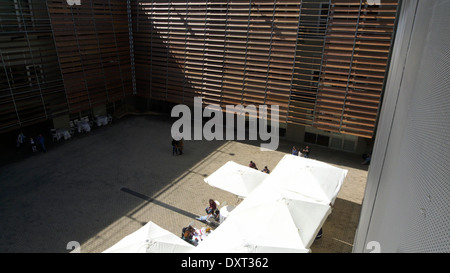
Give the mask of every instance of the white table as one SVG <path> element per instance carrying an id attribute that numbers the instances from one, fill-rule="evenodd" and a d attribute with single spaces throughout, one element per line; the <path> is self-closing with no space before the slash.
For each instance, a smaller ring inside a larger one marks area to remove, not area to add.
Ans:
<path id="1" fill-rule="evenodd" d="M 77 124 L 78 128 L 78 132 L 80 133 L 83 132 L 81 131 L 90 132 L 91 128 L 88 122 L 84 121 L 79 121 Z"/>
<path id="2" fill-rule="evenodd" d="M 98 116 L 96 120 L 97 125 L 99 126 L 103 125 L 107 125 L 108 123 L 108 117 L 106 116 Z"/>
<path id="3" fill-rule="evenodd" d="M 200 243 L 209 235 L 211 231 L 209 233 L 207 232 L 205 227 L 203 227 L 200 229 L 195 228 L 195 232 L 192 239 L 194 243 L 194 245 L 198 245 Z"/>
<path id="4" fill-rule="evenodd" d="M 57 138 L 58 142 L 61 138 L 64 138 L 66 140 L 71 138 L 71 136 L 68 130 L 66 129 L 58 129 L 55 131 Z"/>

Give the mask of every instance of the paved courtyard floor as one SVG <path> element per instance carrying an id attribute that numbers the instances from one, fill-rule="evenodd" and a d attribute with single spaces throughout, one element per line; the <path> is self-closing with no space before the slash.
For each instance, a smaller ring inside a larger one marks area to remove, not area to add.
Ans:
<path id="1" fill-rule="evenodd" d="M 142 116 L 127 116 L 107 126 L 96 128 L 89 133 L 80 135 L 52 146 L 46 153 L 33 154 L 21 160 L 0 166 L 0 252 L 19 253 L 39 252 L 66 253 L 72 251 L 67 246 L 70 241 L 80 242 L 81 252 L 96 253 L 102 252 L 149 221 L 152 221 L 177 235 L 181 235 L 181 228 L 193 221 L 197 227 L 205 226 L 194 218 L 202 214 L 210 198 L 236 206 L 241 200 L 235 195 L 210 186 L 202 180 L 230 160 L 246 165 L 253 160 L 261 170 L 266 165 L 272 170 L 281 158 L 290 151 L 293 145 L 304 145 L 281 139 L 278 151 L 260 152 L 259 142 L 243 141 L 185 141 L 185 150 L 183 156 L 172 156 L 170 129 L 173 121 L 168 117 L 153 115 Z M 312 244 L 311 252 L 344 253 L 351 252 L 360 213 L 367 175 L 367 166 L 361 165 L 362 158 L 358 155 L 312 145 L 311 158 L 326 162 L 349 171 L 331 213 L 323 227 L 323 237 Z"/>

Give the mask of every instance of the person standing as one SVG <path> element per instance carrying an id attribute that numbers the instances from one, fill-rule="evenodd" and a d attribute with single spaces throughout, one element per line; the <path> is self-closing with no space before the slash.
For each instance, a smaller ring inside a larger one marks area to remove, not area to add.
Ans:
<path id="1" fill-rule="evenodd" d="M 178 149 L 179 155 L 182 155 L 183 153 L 184 143 L 183 138 L 181 138 L 178 143 Z"/>
<path id="2" fill-rule="evenodd" d="M 20 132 L 17 139 L 18 145 L 21 146 L 23 145 L 25 141 L 25 137 L 23 133 L 24 132 Z"/>
<path id="3" fill-rule="evenodd" d="M 42 134 L 39 134 L 38 138 L 37 139 L 38 142 L 41 148 L 44 153 L 46 152 L 45 141 L 45 140 Z"/>
<path id="4" fill-rule="evenodd" d="M 30 144 L 33 152 L 37 152 L 37 150 L 35 142 L 33 138 L 30 138 Z"/>
<path id="5" fill-rule="evenodd" d="M 178 155 L 178 141 L 177 141 L 174 139 L 172 139 L 172 146 L 173 156 Z"/>

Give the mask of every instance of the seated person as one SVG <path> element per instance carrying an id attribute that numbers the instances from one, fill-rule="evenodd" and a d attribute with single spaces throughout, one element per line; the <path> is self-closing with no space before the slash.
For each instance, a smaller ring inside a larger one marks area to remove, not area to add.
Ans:
<path id="1" fill-rule="evenodd" d="M 218 223 L 220 222 L 220 213 L 219 209 L 215 209 L 214 212 L 209 214 L 205 216 L 200 216 L 195 219 L 204 222 L 211 223 L 211 219 L 212 220 Z"/>
<path id="2" fill-rule="evenodd" d="M 311 150 L 309 146 L 306 146 L 302 151 L 302 153 L 305 158 L 309 158 L 309 155 Z"/>
<path id="3" fill-rule="evenodd" d="M 184 239 L 192 239 L 193 235 L 193 232 L 196 230 L 190 225 L 187 227 L 182 228 L 182 233 L 181 238 Z"/>
<path id="4" fill-rule="evenodd" d="M 363 165 L 370 164 L 371 158 L 371 154 L 368 154 L 365 158 L 365 159 L 362 163 Z"/>
<path id="5" fill-rule="evenodd" d="M 192 244 L 195 244 L 193 237 L 195 233 L 195 229 L 190 225 L 188 227 L 184 227 L 182 230 L 182 233 L 181 238 L 186 241 Z"/>
<path id="6" fill-rule="evenodd" d="M 212 214 L 217 207 L 217 206 L 216 202 L 212 199 L 209 199 L 209 207 L 205 208 L 206 213 L 208 214 Z"/>
<path id="7" fill-rule="evenodd" d="M 270 172 L 267 166 L 265 166 L 263 170 L 261 171 L 265 173 L 270 173 Z"/>

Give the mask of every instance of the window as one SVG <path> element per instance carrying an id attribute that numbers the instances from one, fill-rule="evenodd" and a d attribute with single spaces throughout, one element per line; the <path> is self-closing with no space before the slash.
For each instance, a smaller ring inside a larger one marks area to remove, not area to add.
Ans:
<path id="1" fill-rule="evenodd" d="M 34 65 L 28 65 L 27 67 L 26 65 L 26 70 L 28 81 L 30 86 L 41 83 L 44 81 L 44 76 L 42 68 L 42 65 L 38 65 L 32 66 Z"/>

